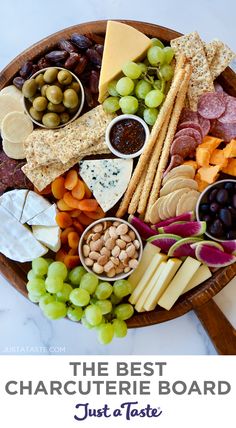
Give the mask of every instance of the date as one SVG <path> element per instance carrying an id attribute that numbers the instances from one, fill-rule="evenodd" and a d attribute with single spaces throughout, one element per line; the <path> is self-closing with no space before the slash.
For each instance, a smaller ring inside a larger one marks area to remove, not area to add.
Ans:
<path id="1" fill-rule="evenodd" d="M 75 52 L 72 52 L 66 60 L 64 65 L 67 69 L 71 70 L 76 67 L 76 64 L 77 66 L 81 57 L 81 55 Z"/>
<path id="2" fill-rule="evenodd" d="M 55 50 L 50 52 L 45 55 L 45 58 L 54 63 L 56 63 L 60 62 L 64 60 L 68 57 L 68 52 L 64 50 Z"/>
<path id="3" fill-rule="evenodd" d="M 94 49 L 87 49 L 86 54 L 87 57 L 91 63 L 97 66 L 101 66 L 102 59 L 100 54 Z"/>
<path id="4" fill-rule="evenodd" d="M 19 73 L 22 78 L 28 78 L 31 74 L 33 66 L 33 65 L 32 61 L 26 61 L 22 66 Z"/>
<path id="5" fill-rule="evenodd" d="M 69 53 L 77 53 L 78 51 L 78 49 L 69 41 L 65 39 L 61 39 L 58 43 L 58 47 L 62 50 L 63 50 Z"/>
<path id="6" fill-rule="evenodd" d="M 74 32 L 71 36 L 71 41 L 80 49 L 87 49 L 92 46 L 92 42 L 89 38 L 84 35 L 75 33 Z"/>

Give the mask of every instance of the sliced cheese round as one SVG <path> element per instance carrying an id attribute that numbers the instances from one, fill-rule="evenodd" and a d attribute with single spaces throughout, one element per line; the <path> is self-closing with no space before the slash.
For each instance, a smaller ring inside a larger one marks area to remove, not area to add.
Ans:
<path id="1" fill-rule="evenodd" d="M 200 194 L 199 192 L 194 190 L 190 190 L 189 192 L 182 195 L 179 200 L 177 206 L 176 210 L 176 214 L 177 216 L 182 214 L 186 212 L 193 211 L 194 213 L 196 206 L 197 202 L 199 198 Z"/>
<path id="2" fill-rule="evenodd" d="M 1 130 L 3 137 L 12 143 L 18 144 L 25 141 L 26 139 L 33 130 L 33 124 L 29 117 L 22 112 L 14 111 L 7 114 L 2 121 Z"/>
<path id="3" fill-rule="evenodd" d="M 2 126 L 2 122 L 4 118 L 7 114 L 16 111 L 21 112 L 25 111 L 24 110 L 22 103 L 13 96 L 9 94 L 2 94 L 4 95 L 0 95 L 0 127 Z"/>
<path id="4" fill-rule="evenodd" d="M 4 138 L 2 142 L 2 146 L 3 150 L 8 157 L 14 159 L 18 160 L 26 158 L 25 157 L 24 148 L 23 143 L 16 144 L 11 142 Z"/>
<path id="5" fill-rule="evenodd" d="M 181 165 L 179 166 L 174 168 L 169 172 L 166 175 L 163 179 L 162 184 L 163 185 L 168 181 L 171 179 L 181 176 L 185 176 L 185 177 L 193 179 L 195 175 L 195 170 L 192 166 L 188 165 Z"/>
<path id="6" fill-rule="evenodd" d="M 18 89 L 13 85 L 11 85 L 4 87 L 0 92 L 0 96 L 2 95 L 6 95 L 6 94 L 10 95 L 17 100 L 19 100 L 22 104 L 23 106 L 23 101 L 24 97 L 21 91 Z"/>
<path id="7" fill-rule="evenodd" d="M 162 188 L 160 192 L 160 196 L 164 196 L 174 191 L 179 189 L 188 187 L 188 188 L 196 190 L 198 189 L 198 185 L 196 181 L 192 179 L 188 178 L 180 177 L 182 178 L 174 178 L 168 181 Z"/>
<path id="8" fill-rule="evenodd" d="M 183 189 L 179 189 L 169 194 L 168 204 L 167 207 L 166 206 L 169 215 L 168 218 L 170 218 L 176 216 L 176 211 L 179 200 L 182 195 L 189 192 L 190 189 L 188 188 L 181 188 Z"/>
<path id="9" fill-rule="evenodd" d="M 160 208 L 163 202 L 164 197 L 161 197 L 157 199 L 157 200 L 153 205 L 150 211 L 150 215 L 149 219 L 152 224 L 154 224 L 160 221 L 161 220 L 160 213 Z"/>

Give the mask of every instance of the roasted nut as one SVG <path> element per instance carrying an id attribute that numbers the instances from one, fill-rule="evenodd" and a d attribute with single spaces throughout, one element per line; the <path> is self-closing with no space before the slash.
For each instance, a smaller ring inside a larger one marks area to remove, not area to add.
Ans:
<path id="1" fill-rule="evenodd" d="M 106 241 L 111 238 L 110 237 L 109 229 L 108 228 L 105 232 L 104 236 L 103 234 L 104 238 L 104 241 Z"/>
<path id="2" fill-rule="evenodd" d="M 124 270 L 123 266 L 121 267 L 117 266 L 115 269 L 116 274 L 119 274 L 124 272 Z"/>
<path id="3" fill-rule="evenodd" d="M 118 221 L 114 221 L 113 224 L 113 226 L 118 227 L 120 224 L 120 222 Z"/>
<path id="4" fill-rule="evenodd" d="M 99 233 L 95 233 L 94 235 L 93 233 L 92 240 L 92 241 L 96 241 L 101 238 L 101 234 Z"/>
<path id="5" fill-rule="evenodd" d="M 101 264 L 95 263 L 94 262 L 93 268 L 92 268 L 95 273 L 98 274 L 102 274 L 104 270 L 103 266 L 99 265 Z"/>
<path id="6" fill-rule="evenodd" d="M 114 268 L 114 265 L 112 261 L 111 260 L 107 262 L 104 266 L 104 270 L 105 272 L 109 272 L 110 270 Z"/>
<path id="7" fill-rule="evenodd" d="M 91 251 L 98 251 L 98 253 L 101 249 L 103 245 L 103 243 L 101 239 L 96 240 L 98 241 L 91 241 L 90 243 L 90 247 Z"/>
<path id="8" fill-rule="evenodd" d="M 89 266 L 93 266 L 94 262 L 94 261 L 89 258 L 85 258 L 84 261 L 85 265 L 91 267 Z"/>
<path id="9" fill-rule="evenodd" d="M 133 256 L 133 258 L 137 259 L 139 255 L 140 254 L 136 251 Z"/>
<path id="10" fill-rule="evenodd" d="M 129 262 L 129 266 L 131 269 L 135 269 L 138 265 L 138 261 L 135 259 L 131 259 Z"/>
<path id="11" fill-rule="evenodd" d="M 120 260 L 119 262 L 119 258 L 112 256 L 110 259 L 116 267 L 117 265 L 118 267 Z"/>
<path id="12" fill-rule="evenodd" d="M 116 231 L 118 235 L 126 235 L 128 231 L 128 226 L 125 224 L 121 224 L 117 227 Z"/>
<path id="13" fill-rule="evenodd" d="M 127 246 L 126 251 L 127 255 L 131 258 L 133 257 L 136 251 L 136 249 L 134 245 L 133 244 L 129 244 L 131 245 Z"/>
<path id="14" fill-rule="evenodd" d="M 110 250 L 109 250 L 105 247 L 104 247 L 100 250 L 100 254 L 103 255 L 105 255 L 109 258 L 111 254 Z"/>
<path id="15" fill-rule="evenodd" d="M 117 230 L 116 232 L 116 227 L 112 226 L 110 226 L 109 229 L 109 233 L 111 238 L 117 239 L 118 237 Z"/>
<path id="16" fill-rule="evenodd" d="M 96 225 L 95 225 L 92 230 L 96 233 L 98 233 L 102 232 L 103 228 L 102 224 L 100 223 Z"/>
<path id="17" fill-rule="evenodd" d="M 123 249 L 126 248 L 126 242 L 121 239 L 117 239 L 116 242 L 116 243 L 119 247 L 119 248 Z"/>
<path id="18" fill-rule="evenodd" d="M 89 258 L 93 260 L 99 260 L 97 259 L 101 256 L 100 255 L 99 253 L 95 251 L 91 251 L 89 254 Z"/>
<path id="19" fill-rule="evenodd" d="M 105 241 L 105 245 L 107 249 L 112 250 L 115 246 L 116 242 L 115 239 L 111 238 L 110 238 L 106 240 Z"/>
<path id="20" fill-rule="evenodd" d="M 88 257 L 89 253 L 90 253 L 90 249 L 89 245 L 85 244 L 84 244 L 82 249 L 83 251 L 83 253 L 84 257 Z"/>
<path id="21" fill-rule="evenodd" d="M 132 269 L 128 266 L 124 268 L 124 273 L 127 273 Z"/>
<path id="22" fill-rule="evenodd" d="M 120 254 L 119 255 L 119 260 L 123 262 L 126 260 L 127 260 L 128 257 L 126 251 L 125 250 L 121 250 Z"/>
<path id="23" fill-rule="evenodd" d="M 132 241 L 129 235 L 127 234 L 123 235 L 120 236 L 122 240 L 126 242 L 127 243 L 131 242 Z"/>
<path id="24" fill-rule="evenodd" d="M 119 246 L 117 244 L 112 250 L 112 256 L 117 257 L 119 256 L 121 250 Z"/>
<path id="25" fill-rule="evenodd" d="M 136 238 L 133 242 L 134 245 L 136 249 L 139 249 L 140 247 L 140 243 Z"/>
<path id="26" fill-rule="evenodd" d="M 136 236 L 133 230 L 129 230 L 128 234 L 130 237 L 132 241 L 134 241 L 136 237 Z"/>
<path id="27" fill-rule="evenodd" d="M 116 271 L 115 268 L 113 268 L 108 272 L 107 273 L 107 277 L 111 277 L 111 278 L 115 276 L 116 275 Z"/>
<path id="28" fill-rule="evenodd" d="M 102 266 L 104 266 L 108 261 L 109 260 L 107 256 L 105 255 L 100 255 L 97 261 L 98 264 Z"/>

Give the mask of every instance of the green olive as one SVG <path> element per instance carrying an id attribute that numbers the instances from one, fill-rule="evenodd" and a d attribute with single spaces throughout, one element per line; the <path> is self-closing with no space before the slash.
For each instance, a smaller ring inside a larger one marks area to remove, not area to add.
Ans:
<path id="1" fill-rule="evenodd" d="M 75 90 L 73 89 L 66 89 L 63 95 L 63 104 L 64 104 L 66 108 L 74 108 L 78 106 L 79 102 L 78 96 Z"/>
<path id="2" fill-rule="evenodd" d="M 29 98 L 33 97 L 36 93 L 37 89 L 37 84 L 35 80 L 34 79 L 30 79 L 25 81 L 22 88 L 22 92 L 24 96 L 24 97 Z"/>
<path id="3" fill-rule="evenodd" d="M 54 85 L 50 85 L 46 90 L 46 96 L 48 100 L 54 104 L 59 104 L 62 102 L 63 98 L 63 93 L 61 89 L 58 86 Z"/>
<path id="4" fill-rule="evenodd" d="M 72 82 L 71 85 L 68 86 L 68 89 L 73 89 L 78 93 L 76 94 L 80 93 L 81 89 L 80 84 L 77 82 Z"/>
<path id="5" fill-rule="evenodd" d="M 60 120 L 62 124 L 63 124 L 67 123 L 70 119 L 70 117 L 69 113 L 65 112 L 64 112 L 60 114 Z"/>
<path id="6" fill-rule="evenodd" d="M 28 98 L 28 100 L 32 105 L 33 103 L 33 102 L 37 96 L 38 95 L 34 95 L 33 97 Z"/>
<path id="7" fill-rule="evenodd" d="M 47 84 L 44 84 L 41 89 L 41 95 L 45 97 L 46 96 L 46 92 L 47 88 L 51 85 Z"/>
<path id="8" fill-rule="evenodd" d="M 43 115 L 42 120 L 43 125 L 49 128 L 53 128 L 57 127 L 60 123 L 60 116 L 57 114 L 53 112 L 51 113 L 47 113 Z"/>
<path id="9" fill-rule="evenodd" d="M 37 96 L 33 102 L 33 105 L 34 109 L 40 112 L 45 110 L 47 107 L 48 102 L 46 98 L 41 96 Z"/>
<path id="10" fill-rule="evenodd" d="M 43 74 L 42 73 L 38 75 L 35 77 L 35 80 L 37 84 L 38 89 L 41 89 L 42 87 L 45 83 Z"/>
<path id="11" fill-rule="evenodd" d="M 74 107 L 76 108 L 68 108 L 67 110 L 71 116 L 76 115 L 74 114 L 78 111 L 78 107 Z"/>
<path id="12" fill-rule="evenodd" d="M 54 104 L 51 102 L 49 102 L 47 106 L 47 109 L 51 112 L 61 113 L 65 111 L 65 106 L 62 104 Z"/>
<path id="13" fill-rule="evenodd" d="M 60 84 L 61 83 L 63 85 L 67 85 L 71 84 L 72 80 L 72 76 L 70 72 L 67 70 L 60 70 L 58 74 L 57 78 Z"/>
<path id="14" fill-rule="evenodd" d="M 49 69 L 45 71 L 44 76 L 44 81 L 47 83 L 53 83 L 56 79 L 58 74 L 58 70 L 56 68 L 50 67 L 51 68 L 47 68 Z"/>
<path id="15" fill-rule="evenodd" d="M 40 112 L 34 109 L 34 107 L 31 107 L 29 111 L 30 114 L 33 119 L 39 122 L 42 120 L 43 112 Z"/>

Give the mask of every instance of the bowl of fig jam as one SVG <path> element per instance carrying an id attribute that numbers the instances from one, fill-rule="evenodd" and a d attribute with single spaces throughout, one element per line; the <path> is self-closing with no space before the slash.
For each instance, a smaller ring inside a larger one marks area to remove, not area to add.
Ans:
<path id="1" fill-rule="evenodd" d="M 124 114 L 114 118 L 107 127 L 106 132 L 106 143 L 111 152 L 118 157 L 125 158 L 133 158 L 137 157 L 141 154 L 148 139 L 150 134 L 149 128 L 148 127 L 144 120 L 137 116 L 129 114 Z"/>
<path id="2" fill-rule="evenodd" d="M 221 180 L 207 187 L 202 193 L 197 203 L 196 210 L 196 217 L 198 221 L 206 221 L 207 227 L 205 234 L 210 238 L 216 241 L 235 240 L 236 238 L 236 180 L 232 179 L 224 179 L 226 180 Z"/>

